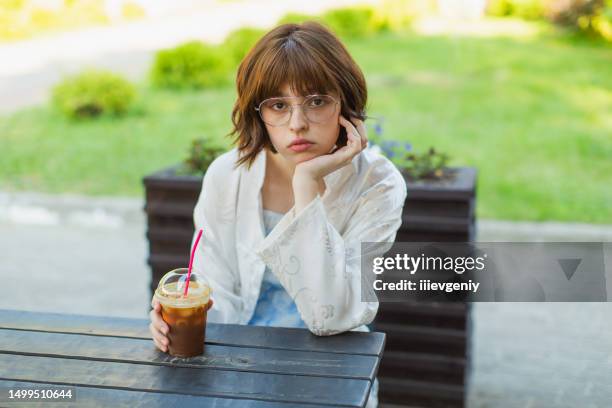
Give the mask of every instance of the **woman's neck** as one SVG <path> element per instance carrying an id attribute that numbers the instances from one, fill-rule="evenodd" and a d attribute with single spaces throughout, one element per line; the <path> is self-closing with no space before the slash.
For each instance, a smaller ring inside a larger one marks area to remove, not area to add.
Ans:
<path id="1" fill-rule="evenodd" d="M 284 184 L 291 185 L 295 168 L 294 164 L 284 159 L 281 155 L 277 153 L 275 154 L 270 151 L 266 149 L 267 161 L 267 167 L 269 171 L 270 169 L 270 174 L 274 174 L 276 179 Z"/>

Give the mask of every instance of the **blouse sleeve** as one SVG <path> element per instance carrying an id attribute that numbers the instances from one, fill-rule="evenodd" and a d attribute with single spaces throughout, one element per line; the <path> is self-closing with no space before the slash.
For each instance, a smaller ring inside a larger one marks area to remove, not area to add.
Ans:
<path id="1" fill-rule="evenodd" d="M 358 198 L 354 212 L 342 236 L 329 221 L 319 195 L 297 215 L 293 209 L 284 216 L 258 249 L 257 253 L 268 266 L 294 300 L 303 320 L 314 335 L 331 335 L 350 330 L 372 321 L 378 309 L 378 302 L 361 302 L 361 270 L 362 258 L 373 258 L 384 254 L 394 239 L 401 222 L 402 209 L 406 196 L 405 182 L 395 170 L 363 192 Z M 368 245 L 369 251 L 361 253 L 361 242 L 375 242 L 383 245 Z"/>
<path id="2" fill-rule="evenodd" d="M 223 181 L 223 174 L 219 162 L 213 162 L 204 176 L 203 185 L 201 192 L 194 210 L 195 235 L 192 241 L 192 247 L 199 229 L 203 228 L 203 233 L 195 254 L 193 264 L 193 270 L 199 272 L 208 280 L 212 289 L 213 307 L 208 312 L 207 318 L 209 322 L 226 323 L 239 323 L 239 318 L 242 307 L 242 301 L 239 295 L 239 285 L 238 270 L 235 261 L 236 257 L 232 255 L 232 240 L 233 228 L 231 211 L 234 206 L 229 206 L 225 203 L 223 191 L 218 184 Z"/>

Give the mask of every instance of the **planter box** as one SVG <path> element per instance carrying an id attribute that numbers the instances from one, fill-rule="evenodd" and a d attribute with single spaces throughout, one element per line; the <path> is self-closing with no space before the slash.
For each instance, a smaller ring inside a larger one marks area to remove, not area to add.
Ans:
<path id="1" fill-rule="evenodd" d="M 469 345 L 470 321 L 469 305 L 461 303 L 381 303 L 373 328 L 387 333 L 387 343 L 379 371 L 380 390 L 379 397 L 382 407 L 386 403 L 398 407 L 463 407 L 466 393 L 466 383 L 470 349 Z M 146 194 L 147 234 L 150 249 L 148 261 L 152 271 L 150 286 L 151 295 L 162 275 L 173 268 L 187 266 L 191 241 L 194 232 L 193 211 L 201 189 L 202 177 L 176 175 L 174 168 L 169 168 L 144 177 Z M 403 213 L 403 220 L 395 241 L 431 242 L 470 241 L 475 240 L 476 169 L 463 167 L 454 169 L 455 175 L 452 180 L 441 182 L 411 182 L 406 179 L 408 194 Z"/>
<path id="2" fill-rule="evenodd" d="M 378 375 L 380 383 L 379 400 L 382 406 L 389 403 L 394 407 L 464 407 L 469 366 L 471 324 L 470 319 L 470 305 L 463 303 L 388 303 L 381 303 L 373 328 L 387 333 L 387 343 Z M 434 182 L 412 182 L 406 178 L 408 194 L 403 213 L 403 221 L 395 240 L 399 242 L 466 242 L 475 240 L 476 169 L 463 167 L 454 169 L 454 177 L 448 181 Z"/>

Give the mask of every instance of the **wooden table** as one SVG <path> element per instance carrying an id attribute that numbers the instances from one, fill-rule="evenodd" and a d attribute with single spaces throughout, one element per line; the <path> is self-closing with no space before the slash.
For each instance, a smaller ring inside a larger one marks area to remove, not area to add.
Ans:
<path id="1" fill-rule="evenodd" d="M 172 357 L 155 349 L 148 331 L 148 320 L 28 312 L 0 309 L 0 388 L 6 396 L 7 388 L 30 387 L 42 388 L 60 385 L 74 387 L 77 406 L 174 407 L 210 406 L 221 407 L 326 407 L 335 406 L 364 407 L 384 349 L 385 337 L 384 333 L 362 333 L 352 332 L 330 337 L 316 337 L 306 330 L 215 324 L 207 324 L 205 354 L 201 356 L 185 359 Z M 0 399 L 0 406 L 8 401 Z"/>

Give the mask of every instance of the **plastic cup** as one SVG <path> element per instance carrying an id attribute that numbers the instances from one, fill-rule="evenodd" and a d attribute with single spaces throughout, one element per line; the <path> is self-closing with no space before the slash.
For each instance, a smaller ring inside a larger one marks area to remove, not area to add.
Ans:
<path id="1" fill-rule="evenodd" d="M 188 293 L 185 298 L 184 293 L 188 272 L 188 268 L 178 268 L 167 273 L 161 278 L 155 293 L 155 298 L 161 303 L 161 314 L 163 319 L 169 327 L 168 337 L 169 341 L 169 353 L 174 356 L 181 357 L 189 357 L 203 354 L 204 348 L 206 320 L 209 307 L 211 288 L 202 276 L 192 271 L 189 281 Z"/>

